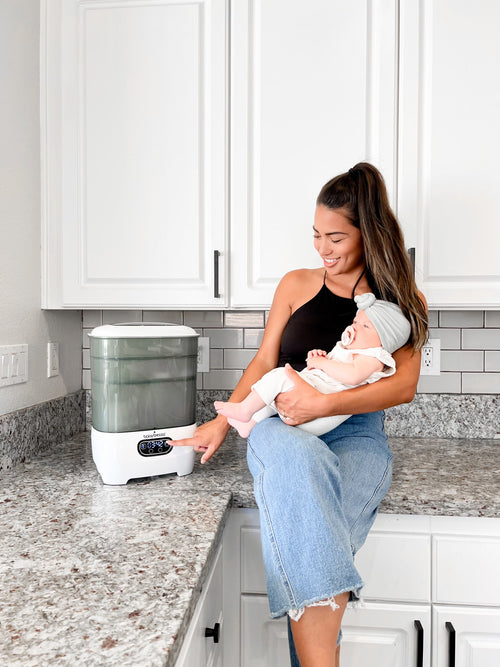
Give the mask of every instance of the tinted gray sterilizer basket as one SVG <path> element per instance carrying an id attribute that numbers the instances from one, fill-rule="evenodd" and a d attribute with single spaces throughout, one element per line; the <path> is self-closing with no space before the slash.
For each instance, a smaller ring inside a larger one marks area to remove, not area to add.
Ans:
<path id="1" fill-rule="evenodd" d="M 106 325 L 95 328 L 90 334 L 92 402 L 92 455 L 104 484 L 125 484 L 129 479 L 169 473 L 184 475 L 192 472 L 195 454 L 191 447 L 172 447 L 170 441 L 189 437 L 195 432 L 196 381 L 198 334 L 189 327 L 166 324 L 137 324 Z"/>

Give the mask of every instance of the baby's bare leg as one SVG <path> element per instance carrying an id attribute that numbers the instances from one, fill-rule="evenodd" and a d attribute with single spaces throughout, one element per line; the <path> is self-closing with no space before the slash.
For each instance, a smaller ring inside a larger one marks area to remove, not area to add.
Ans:
<path id="1" fill-rule="evenodd" d="M 254 414 L 256 412 L 265 406 L 264 402 L 256 392 L 252 390 L 248 396 L 242 401 L 238 403 L 217 401 L 214 402 L 214 406 L 217 412 L 229 418 L 242 422 L 249 422 Z"/>

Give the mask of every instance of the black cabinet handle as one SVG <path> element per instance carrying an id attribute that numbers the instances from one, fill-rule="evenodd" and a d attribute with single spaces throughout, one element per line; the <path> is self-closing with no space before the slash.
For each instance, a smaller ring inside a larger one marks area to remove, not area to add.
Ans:
<path id="1" fill-rule="evenodd" d="M 220 251 L 214 249 L 214 298 L 220 298 L 219 283 L 219 265 Z"/>
<path id="2" fill-rule="evenodd" d="M 424 637 L 424 630 L 422 625 L 419 620 L 414 620 L 414 626 L 417 632 L 417 659 L 416 663 L 417 667 L 423 667 L 423 659 Z"/>
<path id="3" fill-rule="evenodd" d="M 206 638 L 211 637 L 213 638 L 213 642 L 215 643 L 219 643 L 220 637 L 220 623 L 215 623 L 213 628 L 205 628 L 205 636 Z"/>
<path id="4" fill-rule="evenodd" d="M 449 634 L 449 667 L 455 667 L 455 662 L 456 640 L 456 632 L 452 623 L 450 622 L 446 622 L 445 627 Z"/>

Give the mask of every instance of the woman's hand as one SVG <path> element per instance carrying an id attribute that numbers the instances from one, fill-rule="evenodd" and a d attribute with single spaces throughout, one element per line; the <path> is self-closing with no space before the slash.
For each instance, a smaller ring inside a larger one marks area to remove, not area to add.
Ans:
<path id="1" fill-rule="evenodd" d="M 275 403 L 279 414 L 283 417 L 286 424 L 293 426 L 307 422 L 327 415 L 323 404 L 325 395 L 318 391 L 301 378 L 299 374 L 287 363 L 285 367 L 287 376 L 294 385 L 293 389 L 279 394 L 276 398 Z"/>
<path id="2" fill-rule="evenodd" d="M 202 452 L 201 463 L 206 463 L 220 447 L 226 436 L 229 429 L 229 426 L 225 417 L 219 416 L 218 417 L 199 426 L 192 437 L 169 442 L 173 446 L 192 446 L 196 452 Z"/>

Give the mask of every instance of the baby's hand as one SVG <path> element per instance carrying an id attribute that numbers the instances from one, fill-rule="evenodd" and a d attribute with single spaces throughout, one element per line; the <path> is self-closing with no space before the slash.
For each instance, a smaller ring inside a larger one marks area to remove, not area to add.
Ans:
<path id="1" fill-rule="evenodd" d="M 313 349 L 308 352 L 307 360 L 314 357 L 325 357 L 327 356 L 327 352 L 323 350 L 317 349 Z"/>
<path id="2" fill-rule="evenodd" d="M 309 351 L 307 358 L 307 369 L 323 368 L 323 362 L 327 357 L 327 353 L 323 350 L 314 349 L 314 350 Z"/>

